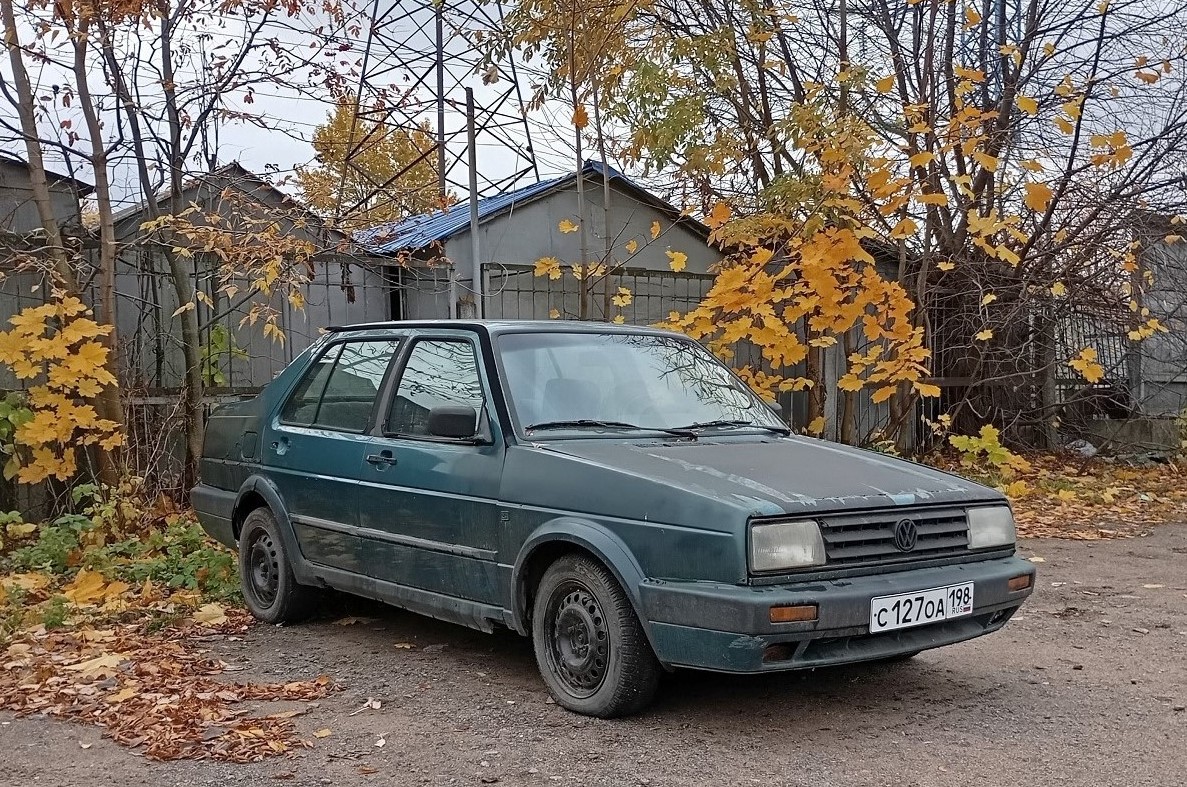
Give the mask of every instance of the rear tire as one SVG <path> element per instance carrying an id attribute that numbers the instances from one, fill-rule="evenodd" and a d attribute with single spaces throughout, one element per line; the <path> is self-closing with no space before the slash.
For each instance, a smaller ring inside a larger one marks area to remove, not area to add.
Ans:
<path id="1" fill-rule="evenodd" d="M 545 573 L 537 589 L 533 607 L 532 638 L 539 670 L 550 692 L 558 704 L 576 713 L 603 718 L 612 718 L 637 713 L 650 703 L 656 691 L 661 670 L 628 597 L 611 573 L 599 563 L 583 555 L 567 555 L 554 562 Z"/>
<path id="2" fill-rule="evenodd" d="M 264 622 L 273 624 L 298 622 L 310 616 L 316 607 L 318 592 L 314 589 L 297 583 L 275 518 L 269 509 L 262 507 L 249 512 L 241 528 L 238 558 L 242 591 L 247 607 L 254 617 Z"/>

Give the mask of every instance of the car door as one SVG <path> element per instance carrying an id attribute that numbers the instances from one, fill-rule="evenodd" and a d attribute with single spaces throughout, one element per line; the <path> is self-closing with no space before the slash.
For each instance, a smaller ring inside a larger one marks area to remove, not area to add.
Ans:
<path id="1" fill-rule="evenodd" d="M 360 534 L 365 540 L 366 574 L 403 585 L 478 602 L 500 603 L 496 565 L 499 521 L 498 494 L 504 454 L 503 437 L 491 420 L 490 391 L 475 334 L 460 331 L 444 335 L 424 335 L 410 339 L 388 403 L 380 434 L 371 439 L 367 455 L 384 459 L 363 462 L 359 499 Z M 478 439 L 455 439 L 432 436 L 428 429 L 428 413 L 435 407 L 447 405 L 474 407 L 478 414 Z"/>
<path id="2" fill-rule="evenodd" d="M 398 336 L 375 339 L 348 340 L 331 344 L 310 367 L 285 402 L 265 439 L 265 461 L 287 509 L 303 555 L 308 561 L 352 571 L 358 571 L 357 505 L 358 469 L 370 447 L 368 434 L 374 425 L 376 402 L 400 342 Z"/>

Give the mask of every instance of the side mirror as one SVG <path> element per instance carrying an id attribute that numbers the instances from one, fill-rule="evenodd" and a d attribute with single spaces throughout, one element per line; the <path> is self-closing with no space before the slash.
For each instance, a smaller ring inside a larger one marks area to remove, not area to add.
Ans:
<path id="1" fill-rule="evenodd" d="M 459 439 L 473 438 L 477 433 L 478 411 L 474 408 L 462 405 L 443 405 L 431 409 L 428 416 L 428 428 L 429 434 L 439 437 Z"/>

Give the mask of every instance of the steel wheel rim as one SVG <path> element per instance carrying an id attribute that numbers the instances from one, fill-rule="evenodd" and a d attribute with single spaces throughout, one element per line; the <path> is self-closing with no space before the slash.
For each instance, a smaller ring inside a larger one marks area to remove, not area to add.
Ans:
<path id="1" fill-rule="evenodd" d="M 248 554 L 247 586 L 255 599 L 262 607 L 270 607 L 276 600 L 279 589 L 280 567 L 276 548 L 270 534 L 262 530 L 253 537 Z"/>
<path id="2" fill-rule="evenodd" d="M 596 693 L 603 683 L 607 674 L 610 655 L 610 641 L 604 613 L 596 597 L 585 585 L 569 579 L 553 591 L 546 611 L 545 644 L 550 670 L 560 681 L 566 692 L 577 698 L 587 698 Z"/>

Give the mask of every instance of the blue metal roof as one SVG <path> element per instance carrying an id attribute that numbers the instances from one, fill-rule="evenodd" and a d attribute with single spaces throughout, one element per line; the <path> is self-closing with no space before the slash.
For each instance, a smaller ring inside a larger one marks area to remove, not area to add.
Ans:
<path id="1" fill-rule="evenodd" d="M 468 230 L 470 218 L 469 203 L 461 202 L 446 209 L 411 217 L 401 222 L 386 224 L 355 233 L 355 241 L 372 253 L 395 254 L 404 251 L 424 249 L 435 242 L 441 242 L 460 232 Z M 576 172 L 478 200 L 479 223 L 484 222 L 519 205 L 536 200 L 576 179 Z M 611 180 L 618 180 L 628 187 L 648 195 L 650 199 L 674 213 L 680 213 L 676 208 L 654 196 L 613 168 L 609 166 L 606 170 Z M 603 169 L 600 162 L 586 161 L 582 174 L 602 175 Z"/>

